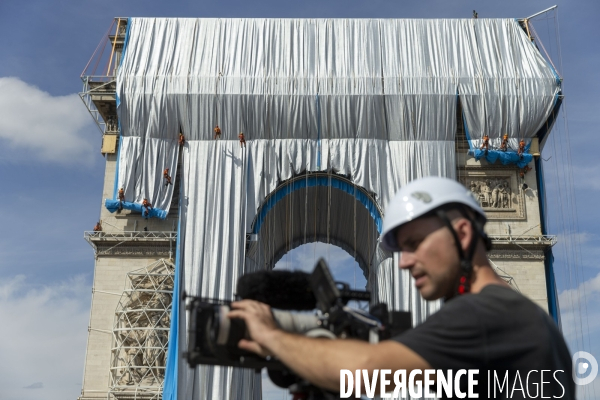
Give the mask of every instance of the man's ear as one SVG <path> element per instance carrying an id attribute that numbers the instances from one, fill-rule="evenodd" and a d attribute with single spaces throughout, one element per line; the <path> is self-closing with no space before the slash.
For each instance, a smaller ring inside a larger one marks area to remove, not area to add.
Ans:
<path id="1" fill-rule="evenodd" d="M 468 219 L 464 218 L 458 218 L 454 223 L 454 228 L 456 232 L 458 238 L 461 243 L 461 248 L 462 246 L 463 251 L 467 251 L 470 245 L 472 239 L 473 233 L 473 228 L 472 224 Z"/>

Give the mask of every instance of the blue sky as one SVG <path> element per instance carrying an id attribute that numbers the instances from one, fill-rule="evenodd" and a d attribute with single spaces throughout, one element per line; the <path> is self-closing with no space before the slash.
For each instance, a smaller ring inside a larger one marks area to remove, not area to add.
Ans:
<path id="1" fill-rule="evenodd" d="M 77 95 L 82 86 L 79 76 L 114 17 L 217 17 L 469 18 L 475 8 L 481 17 L 522 18 L 557 3 L 563 66 L 558 68 L 564 78 L 568 126 L 560 119 L 544 153 L 550 210 L 550 233 L 559 234 L 556 267 L 565 332 L 572 350 L 588 350 L 600 358 L 600 267 L 597 263 L 600 251 L 596 244 L 600 238 L 600 164 L 598 160 L 598 132 L 600 124 L 600 30 L 597 20 L 600 13 L 600 2 L 595 0 L 527 1 L 429 1 L 339 0 L 291 2 L 269 0 L 252 2 L 231 0 L 217 2 L 134 0 L 114 2 L 75 0 L 1 0 L 0 5 L 0 138 L 0 287 L 0 356 L 0 399 L 76 399 L 81 387 L 94 261 L 92 250 L 83 239 L 83 230 L 91 230 L 100 213 L 104 160 L 99 151 L 101 135 Z M 554 31 L 556 14 L 552 13 L 533 22 L 556 65 L 560 64 Z M 347 267 L 343 277 L 353 277 L 355 268 L 344 253 L 329 251 Z M 587 312 L 587 317 L 578 320 L 579 310 Z M 301 258 L 292 254 L 283 258 L 290 261 Z M 596 391 L 600 397 L 600 387 L 596 379 Z M 575 336 L 583 334 L 583 344 Z"/>

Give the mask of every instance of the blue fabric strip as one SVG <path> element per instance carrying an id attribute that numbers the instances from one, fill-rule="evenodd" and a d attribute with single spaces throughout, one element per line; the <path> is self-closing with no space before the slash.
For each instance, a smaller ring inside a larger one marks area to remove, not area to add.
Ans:
<path id="1" fill-rule="evenodd" d="M 267 204 L 263 205 L 260 211 L 253 228 L 253 233 L 258 233 L 267 214 L 276 204 L 286 196 L 297 190 L 302 188 L 319 186 L 328 187 L 331 181 L 331 187 L 341 190 L 354 197 L 362 203 L 367 209 L 374 220 L 379 234 L 382 230 L 382 218 L 377 207 L 373 202 L 366 194 L 359 190 L 355 190 L 354 185 L 336 178 L 323 176 L 316 177 L 312 176 L 305 179 L 298 179 L 291 184 L 283 187 L 278 190 L 267 200 Z"/>
<path id="2" fill-rule="evenodd" d="M 541 146 L 545 137 L 549 133 L 557 118 L 562 104 L 562 100 L 561 98 L 562 92 L 558 92 L 555 97 L 553 109 L 545 124 L 544 124 L 536 134 L 539 140 Z"/>
<path id="3" fill-rule="evenodd" d="M 554 270 L 553 268 L 554 258 L 552 250 L 549 250 L 544 253 L 545 258 L 544 262 L 546 281 L 546 286 L 548 299 L 548 303 L 549 313 L 552 317 L 556 324 L 560 327 L 560 317 L 559 310 L 556 284 Z"/>
<path id="4" fill-rule="evenodd" d="M 121 62 L 119 66 L 119 70 L 123 64 L 125 59 L 128 42 L 130 36 L 131 18 L 127 18 L 127 25 L 125 38 L 123 48 L 121 52 Z"/>
<path id="5" fill-rule="evenodd" d="M 533 156 L 528 153 L 530 147 L 530 143 L 525 146 L 525 152 L 521 158 L 517 153 L 513 151 L 509 151 L 489 150 L 486 155 L 485 150 L 477 149 L 468 151 L 470 154 L 474 155 L 476 160 L 481 160 L 479 159 L 484 158 L 491 164 L 492 164 L 499 160 L 504 165 L 512 164 L 516 164 L 519 168 L 523 168 L 527 165 L 533 160 Z"/>
<path id="6" fill-rule="evenodd" d="M 538 198 L 540 210 L 540 222 L 541 226 L 542 234 L 547 234 L 546 209 L 546 203 L 545 188 L 543 178 L 543 174 L 542 167 L 541 158 L 537 158 L 535 162 L 536 172 L 536 176 L 538 188 Z"/>
<path id="7" fill-rule="evenodd" d="M 168 213 L 164 210 L 155 208 L 150 209 L 148 215 L 145 215 L 146 209 L 142 205 L 138 203 L 126 202 L 122 202 L 122 208 L 125 209 L 140 212 L 145 218 L 155 218 L 166 219 Z M 105 205 L 106 209 L 112 213 L 116 212 L 119 208 L 119 201 L 111 199 L 105 199 Z"/>
<path id="8" fill-rule="evenodd" d="M 179 345 L 180 304 L 181 296 L 180 290 L 181 260 L 180 254 L 181 244 L 181 207 L 178 224 L 176 250 L 175 277 L 172 302 L 170 330 L 164 381 L 162 400 L 177 400 L 178 385 Z"/>
<path id="9" fill-rule="evenodd" d="M 551 60 L 546 60 L 542 55 L 542 57 L 546 63 L 546 64 L 551 71 L 552 71 L 555 78 L 555 82 L 560 89 L 562 82 L 556 70 L 550 61 Z M 538 52 L 540 51 L 536 49 Z"/>
<path id="10" fill-rule="evenodd" d="M 545 253 L 545 261 L 544 261 L 549 312 L 556 324 L 560 327 L 560 318 L 558 302 L 556 282 L 553 267 L 554 258 L 552 248 L 549 248 Z M 536 158 L 535 163 L 537 177 L 538 193 L 538 197 L 540 212 L 540 219 L 542 234 L 547 234 L 546 207 L 546 200 L 545 191 L 541 158 Z"/>

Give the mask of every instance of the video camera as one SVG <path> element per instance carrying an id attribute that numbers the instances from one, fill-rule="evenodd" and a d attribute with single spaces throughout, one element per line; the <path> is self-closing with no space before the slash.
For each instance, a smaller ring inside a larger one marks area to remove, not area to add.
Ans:
<path id="1" fill-rule="evenodd" d="M 346 283 L 335 282 L 325 261 L 320 259 L 311 274 L 297 271 L 265 271 L 246 274 L 237 281 L 237 297 L 259 301 L 271 305 L 274 318 L 280 328 L 286 331 L 313 337 L 340 338 L 351 338 L 376 343 L 399 334 L 411 328 L 411 312 L 390 311 L 385 303 L 371 305 L 369 313 L 347 306 L 349 301 L 370 301 L 370 293 L 366 291 L 351 290 Z M 191 300 L 186 307 L 189 313 L 188 349 L 183 355 L 193 369 L 199 364 L 251 368 L 258 371 L 264 368 L 268 369 L 270 379 L 277 385 L 295 391 L 321 394 L 310 398 L 327 398 L 326 394 L 295 375 L 282 363 L 273 358 L 265 359 L 255 354 L 238 348 L 238 341 L 249 337 L 244 321 L 240 319 L 230 319 L 226 316 L 230 310 L 230 301 L 209 299 L 200 297 L 187 297 Z"/>

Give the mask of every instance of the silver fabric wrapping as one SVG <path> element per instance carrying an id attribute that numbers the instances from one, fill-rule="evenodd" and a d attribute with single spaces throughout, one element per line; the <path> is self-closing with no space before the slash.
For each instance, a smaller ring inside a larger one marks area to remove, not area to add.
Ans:
<path id="1" fill-rule="evenodd" d="M 173 195 L 173 191 L 176 180 L 176 174 L 179 154 L 177 140 L 148 137 L 124 136 L 121 140 L 119 153 L 120 159 L 118 173 L 118 187 L 123 188 L 126 201 L 140 203 L 146 198 L 156 208 L 164 210 L 168 213 Z M 167 186 L 163 174 L 165 168 L 169 168 L 169 173 L 172 178 L 172 184 Z"/>
<path id="2" fill-rule="evenodd" d="M 559 87 L 555 78 L 514 20 L 470 20 L 166 19 L 136 19 L 129 19 L 127 47 L 117 78 L 118 109 L 122 133 L 117 185 L 124 187 L 127 200 L 147 198 L 157 207 L 168 210 L 173 186 L 165 187 L 161 171 L 169 165 L 174 178 L 179 155 L 177 141 L 180 129 L 188 140 L 182 151 L 182 195 L 181 199 L 182 287 L 190 294 L 231 300 L 237 278 L 262 264 L 245 259 L 245 237 L 264 199 L 285 180 L 303 172 L 328 171 L 346 175 L 355 184 L 373 193 L 382 210 L 398 188 L 413 179 L 430 175 L 456 177 L 455 149 L 456 116 L 459 98 L 473 143 L 487 133 L 494 140 L 506 131 L 513 137 L 531 137 L 546 119 Z M 202 366 L 195 373 L 180 359 L 178 381 L 178 398 L 260 399 L 260 380 L 253 372 Z M 367 276 L 375 297 L 392 304 L 394 309 L 412 309 L 416 325 L 438 308 L 440 303 L 423 303 L 408 274 L 397 269 L 397 259 L 375 251 Z M 180 349 L 186 348 L 186 317 L 182 310 L 180 317 Z M 236 137 L 244 131 L 248 146 L 242 151 Z M 213 140 L 213 127 L 218 124 L 222 129 L 221 140 Z M 355 229 L 350 220 L 339 223 Z"/>
<path id="3" fill-rule="evenodd" d="M 182 228 L 184 277 L 183 289 L 190 294 L 214 298 L 233 299 L 237 279 L 243 274 L 257 268 L 254 263 L 245 263 L 245 235 L 263 199 L 276 188 L 277 184 L 307 169 L 316 169 L 317 145 L 316 141 L 287 139 L 283 140 L 258 140 L 249 142 L 244 150 L 237 142 L 222 140 L 187 142 L 183 155 Z M 385 203 L 401 184 L 423 175 L 443 175 L 454 176 L 454 143 L 445 141 L 416 143 L 369 140 L 332 139 L 321 144 L 322 165 L 329 165 L 332 170 L 347 173 L 355 183 L 380 196 Z M 409 274 L 399 272 L 391 257 L 383 260 L 372 260 L 373 269 L 370 281 L 376 297 L 393 305 L 395 309 L 414 310 L 414 324 L 422 322 L 431 310 L 437 309 L 437 303 L 425 304 L 420 299 Z M 223 368 L 202 367 L 195 372 L 189 369 L 186 362 L 182 360 L 179 365 L 180 393 L 205 393 L 198 398 L 251 398 L 251 386 L 238 393 L 231 393 L 231 380 L 244 378 L 250 383 L 253 373 Z M 412 165 L 414 156 L 431 160 L 417 168 Z M 351 230 L 355 227 L 351 218 L 335 222 L 347 226 L 343 229 Z M 179 346 L 185 347 L 186 339 L 183 335 Z M 185 332 L 188 328 L 182 321 L 181 332 Z M 182 313 L 180 317 L 184 322 L 186 316 Z"/>
<path id="4" fill-rule="evenodd" d="M 471 143 L 476 149 L 480 146 L 484 135 L 489 135 L 491 147 L 499 148 L 505 133 L 509 135 L 509 146 L 516 151 L 520 138 L 529 142 L 547 120 L 554 106 L 556 98 L 560 90 L 560 84 L 556 74 L 515 21 L 511 20 L 482 20 L 463 25 L 461 35 L 471 56 L 466 58 L 459 71 L 460 80 L 458 90 Z"/>

